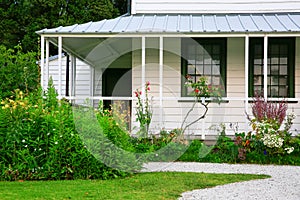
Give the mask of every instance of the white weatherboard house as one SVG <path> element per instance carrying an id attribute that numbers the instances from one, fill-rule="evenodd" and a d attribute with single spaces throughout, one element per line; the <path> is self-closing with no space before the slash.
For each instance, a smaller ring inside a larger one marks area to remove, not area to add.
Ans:
<path id="1" fill-rule="evenodd" d="M 251 113 L 251 101 L 255 91 L 261 91 L 265 98 L 271 101 L 287 100 L 289 104 L 289 112 L 293 111 L 298 116 L 292 128 L 295 134 L 300 127 L 300 1 L 296 0 L 132 0 L 130 13 L 114 19 L 43 30 L 36 32 L 41 36 L 42 74 L 42 83 L 45 88 L 50 75 L 56 76 L 55 84 L 59 94 L 59 98 L 66 97 L 78 103 L 88 97 L 96 103 L 100 100 L 110 101 L 121 100 L 128 103 L 131 111 L 132 127 L 136 125 L 135 118 L 135 106 L 136 98 L 134 94 L 135 88 L 143 89 L 145 82 L 150 81 L 153 110 L 153 118 L 151 128 L 153 132 L 163 128 L 168 130 L 180 127 L 186 112 L 193 103 L 193 98 L 188 95 L 184 77 L 187 73 L 196 80 L 200 76 L 207 76 L 210 85 L 218 86 L 223 85 L 225 92 L 222 104 L 210 103 L 207 117 L 189 129 L 188 134 L 201 135 L 203 139 L 208 135 L 215 134 L 209 127 L 223 123 L 227 126 L 227 133 L 232 133 L 229 124 L 238 125 L 240 131 L 250 131 L 249 125 L 244 112 Z M 55 65 L 50 65 L 49 56 L 50 42 L 58 46 L 58 58 Z M 70 57 L 68 70 L 62 67 L 66 64 L 62 51 L 68 53 Z M 201 108 L 192 113 L 189 120 L 201 114 Z M 89 66 L 82 71 L 81 60 Z"/>

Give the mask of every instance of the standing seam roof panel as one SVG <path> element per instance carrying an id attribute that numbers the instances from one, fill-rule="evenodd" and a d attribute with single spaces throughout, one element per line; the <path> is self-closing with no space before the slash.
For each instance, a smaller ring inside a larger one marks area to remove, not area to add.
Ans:
<path id="1" fill-rule="evenodd" d="M 209 14 L 194 14 L 184 15 L 186 14 L 178 15 L 174 14 L 166 15 L 153 15 L 149 14 L 145 15 L 139 15 L 123 16 L 113 19 L 96 22 L 91 22 L 82 24 L 63 27 L 59 27 L 50 29 L 44 29 L 36 32 L 39 34 L 47 33 L 51 34 L 64 33 L 122 33 L 122 32 L 129 33 L 148 33 L 155 32 L 159 33 L 166 32 L 172 33 L 176 32 L 183 33 L 202 33 L 209 32 L 214 33 L 221 32 L 219 33 L 242 32 L 288 32 L 292 31 L 296 32 L 300 32 L 300 13 L 277 13 L 271 14 L 219 14 L 215 15 Z"/>

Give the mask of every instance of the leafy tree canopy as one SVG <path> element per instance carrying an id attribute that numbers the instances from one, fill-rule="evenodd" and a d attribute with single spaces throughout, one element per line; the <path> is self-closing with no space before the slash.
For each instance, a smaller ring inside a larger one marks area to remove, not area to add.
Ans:
<path id="1" fill-rule="evenodd" d="M 100 21 L 100 20 L 113 18 L 119 15 L 119 11 L 114 5 L 112 0 L 67 0 L 1 0 L 0 5 L 0 17 L 1 21 L 0 26 L 0 43 L 9 48 L 13 48 L 17 45 L 21 45 L 25 52 L 30 51 L 38 52 L 39 44 L 38 42 L 39 36 L 34 32 L 46 28 L 52 28 L 60 26 L 65 26 L 75 24 L 85 23 L 91 21 Z"/>

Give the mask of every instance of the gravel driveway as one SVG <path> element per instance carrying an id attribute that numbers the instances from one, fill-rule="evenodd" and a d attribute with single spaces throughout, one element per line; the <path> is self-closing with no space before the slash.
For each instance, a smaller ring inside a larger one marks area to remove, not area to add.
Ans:
<path id="1" fill-rule="evenodd" d="M 264 174 L 272 176 L 271 178 L 267 179 L 249 181 L 224 185 L 206 189 L 195 190 L 183 193 L 180 200 L 223 200 L 247 199 L 268 200 L 300 200 L 300 166 L 286 166 L 264 165 L 240 164 L 223 164 L 184 162 L 162 163 L 164 162 L 153 162 L 145 165 L 144 172 L 155 171 L 166 171 L 189 172 L 223 173 L 236 173 L 259 174 Z"/>

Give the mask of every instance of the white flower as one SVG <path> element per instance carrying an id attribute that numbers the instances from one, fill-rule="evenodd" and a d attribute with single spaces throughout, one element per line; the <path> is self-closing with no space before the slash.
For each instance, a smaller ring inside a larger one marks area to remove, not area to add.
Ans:
<path id="1" fill-rule="evenodd" d="M 25 145 L 25 147 L 26 149 L 28 145 Z"/>
<path id="2" fill-rule="evenodd" d="M 25 143 L 25 139 L 23 139 L 22 142 Z"/>
<path id="3" fill-rule="evenodd" d="M 59 143 L 56 141 L 55 144 L 56 145 Z"/>
<path id="4" fill-rule="evenodd" d="M 48 137 L 50 134 L 50 132 L 48 132 L 47 135 Z"/>
<path id="5" fill-rule="evenodd" d="M 283 150 L 287 151 L 288 154 L 292 153 L 294 151 L 294 147 L 288 147 Z"/>

